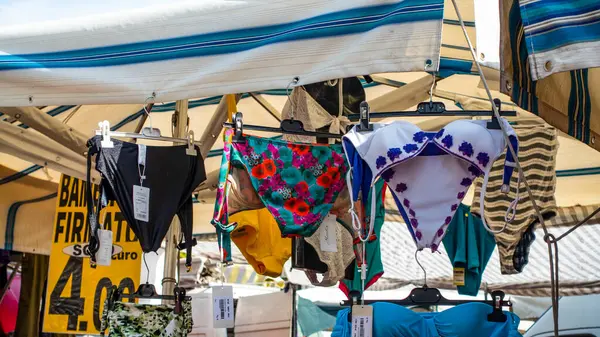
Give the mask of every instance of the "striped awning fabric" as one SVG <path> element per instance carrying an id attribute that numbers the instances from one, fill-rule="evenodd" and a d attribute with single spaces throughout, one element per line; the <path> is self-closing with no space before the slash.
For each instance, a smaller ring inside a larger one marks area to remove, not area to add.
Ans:
<path id="1" fill-rule="evenodd" d="M 148 5 L 134 10 L 120 10 L 117 2 L 110 2 L 117 8 L 106 8 L 102 15 L 90 15 L 46 22 L 28 21 L 28 16 L 22 16 L 19 24 L 8 24 L 10 11 L 0 13 L 0 106 L 35 106 L 65 104 L 102 104 L 145 103 L 150 96 L 157 102 L 287 87 L 296 76 L 300 85 L 337 78 L 384 72 L 422 71 L 426 63 L 431 64 L 431 71 L 439 68 L 444 0 L 425 0 L 243 1 L 211 0 L 198 2 L 171 2 L 157 6 Z M 70 4 L 69 12 L 76 14 L 91 5 L 84 1 Z"/>
<path id="2" fill-rule="evenodd" d="M 600 67 L 600 2 L 596 0 L 554 0 L 550 1 L 528 0 L 520 0 L 519 4 L 524 27 L 524 36 L 528 53 L 532 79 L 537 80 L 559 72 L 596 67 Z"/>

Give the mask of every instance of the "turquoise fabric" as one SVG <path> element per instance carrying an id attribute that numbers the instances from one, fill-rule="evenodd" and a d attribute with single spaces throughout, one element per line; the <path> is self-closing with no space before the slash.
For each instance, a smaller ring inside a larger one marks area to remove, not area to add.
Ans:
<path id="1" fill-rule="evenodd" d="M 365 289 L 377 281 L 383 274 L 383 264 L 381 259 L 380 242 L 380 233 L 385 220 L 384 193 L 386 186 L 384 180 L 380 180 L 376 183 L 375 188 L 377 201 L 376 202 L 376 209 L 377 209 L 374 229 L 373 233 L 376 235 L 377 239 L 366 243 L 367 276 L 365 284 Z M 339 284 L 339 288 L 347 295 L 352 291 L 361 291 L 362 286 L 360 269 L 355 262 L 354 267 L 354 280 L 344 280 Z M 371 202 L 370 198 L 366 203 L 366 210 L 365 214 L 370 215 Z M 355 244 L 355 253 L 357 252 L 357 248 Z M 369 223 L 368 218 L 366 223 Z"/>
<path id="2" fill-rule="evenodd" d="M 449 226 L 446 234 L 443 240 L 443 244 L 454 268 L 465 268 L 465 286 L 456 286 L 459 294 L 475 296 L 477 295 L 485 268 L 496 246 L 494 236 L 485 229 L 480 218 L 473 215 L 470 211 L 470 207 L 460 204 L 458 209 Z"/>
<path id="3" fill-rule="evenodd" d="M 522 336 L 518 331 L 519 317 L 512 313 L 504 311 L 508 321 L 501 323 L 488 321 L 487 316 L 494 309 L 489 305 L 482 303 L 469 303 L 460 305 L 441 312 L 425 313 L 416 313 L 399 305 L 383 302 L 373 303 L 373 337 L 488 337 L 515 337 Z M 347 320 L 351 309 L 347 308 L 338 312 L 337 319 L 331 337 L 351 337 L 351 323 Z"/>
<path id="4" fill-rule="evenodd" d="M 315 333 L 333 328 L 336 322 L 336 318 L 320 308 L 312 302 L 298 295 L 298 306 L 297 310 L 298 318 L 298 325 L 299 325 L 303 336 L 309 336 Z"/>

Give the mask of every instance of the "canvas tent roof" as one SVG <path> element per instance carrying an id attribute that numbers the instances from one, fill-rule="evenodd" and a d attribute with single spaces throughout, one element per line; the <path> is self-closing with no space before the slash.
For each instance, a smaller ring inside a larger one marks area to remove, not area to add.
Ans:
<path id="1" fill-rule="evenodd" d="M 105 87 L 99 86 L 92 99 L 65 101 L 73 97 L 86 97 L 79 92 L 73 96 L 61 95 L 63 83 L 40 71 L 29 70 L 45 83 L 43 96 L 34 96 L 32 103 L 21 93 L 13 94 L 17 106 L 37 106 L 44 114 L 39 114 L 35 107 L 20 110 L 0 109 L 5 114 L 0 116 L 0 218 L 8 221 L 0 221 L 0 248 L 48 254 L 59 172 L 83 178 L 85 171 L 85 159 L 83 155 L 85 140 L 93 135 L 99 121 L 108 120 L 118 131 L 133 131 L 143 126 L 159 127 L 165 135 L 169 134 L 174 103 L 156 104 L 149 119 L 144 118 L 143 105 L 150 90 L 141 90 L 131 97 L 132 104 L 106 105 L 54 105 L 50 104 L 114 103 L 114 87 L 110 89 L 113 95 L 96 96 Z M 479 87 L 479 77 L 473 74 L 473 65 L 452 6 L 445 6 L 440 69 L 441 78 L 434 91 L 435 99 L 445 102 L 447 107 L 470 109 L 490 109 L 484 90 Z M 558 175 L 556 196 L 559 206 L 593 205 L 600 204 L 600 196 L 597 192 L 600 181 L 600 154 L 561 133 L 557 167 Z M 418 102 L 428 99 L 431 77 L 423 72 L 373 74 L 376 84 L 366 85 L 367 99 L 374 111 L 383 111 L 413 109 Z M 399 215 L 388 214 L 383 237 L 383 257 L 387 280 L 381 282 L 382 287 L 421 280 L 420 271 L 412 259 L 414 245 Z M 494 256 L 484 280 L 490 288 L 515 286 L 524 294 L 546 294 L 548 277 L 546 253 L 538 234 L 526 272 L 515 277 L 499 275 L 498 258 Z M 600 237 L 598 226 L 590 225 L 579 229 L 561 244 L 569 254 L 561 254 L 561 281 L 587 283 L 600 281 L 598 254 L 587 254 L 588 266 L 579 266 L 572 261 L 579 258 L 577 248 L 583 242 L 597 242 Z M 255 97 L 246 96 L 239 101 L 238 110 L 244 112 L 245 123 L 278 126 L 277 114 L 283 110 L 286 98 L 284 89 L 291 76 L 285 73 L 266 88 L 281 88 L 257 92 Z M 223 116 L 225 105 L 220 95 L 190 99 L 190 128 L 198 136 L 203 134 L 216 110 Z M 214 191 L 204 189 L 199 194 L 194 207 L 194 233 L 199 234 L 214 232 L 209 223 L 214 203 Z M 447 257 L 435 254 L 424 258 L 431 279 L 446 287 L 451 274 Z M 206 166 L 214 184 L 214 173 L 220 162 L 221 137 L 206 136 L 217 139 L 207 156 Z M 540 120 L 535 116 L 517 107 L 505 96 L 494 90 L 494 95 L 502 100 L 504 110 L 518 110 L 517 122 L 526 123 Z M 449 122 L 453 117 L 410 118 L 424 129 L 434 130 Z M 463 15 L 468 22 L 468 31 L 475 42 L 474 11 L 471 0 L 458 1 Z M 67 30 L 81 35 L 93 31 L 90 22 L 77 27 L 74 22 Z M 7 88 L 17 90 L 0 76 L 0 100 L 6 103 Z M 187 97 L 184 91 L 175 90 L 168 95 L 157 96 L 157 100 Z M 45 27 L 52 27 L 52 22 L 26 30 L 32 40 Z M 6 46 L 11 34 L 19 31 L 15 28 L 0 34 L 0 46 Z M 151 72 L 124 72 L 141 83 L 140 76 L 160 76 Z M 172 22 L 184 11 L 167 12 L 161 23 Z M 492 82 L 499 80 L 498 72 L 486 68 L 486 74 Z M 231 87 L 224 77 L 218 93 L 228 93 Z M 138 21 L 133 20 L 131 25 L 149 23 L 151 16 L 142 15 Z M 330 71 L 323 76 L 337 77 L 349 75 Z M 341 54 L 332 55 L 331 62 L 340 62 Z M 135 86 L 123 88 L 123 92 L 135 92 Z M 230 18 L 235 16 L 235 8 L 228 7 Z M 189 13 L 200 13 L 202 8 L 195 7 Z M 398 258 L 406 262 L 401 269 L 397 263 Z M 288 52 L 285 59 L 294 59 L 295 55 Z M 176 77 L 170 77 L 170 83 L 177 83 Z M 116 25 L 119 21 L 115 19 L 110 25 Z M 594 284 L 590 289 L 600 291 Z M 237 80 L 244 76 L 235 74 Z M 541 289 L 533 287 L 542 283 Z"/>

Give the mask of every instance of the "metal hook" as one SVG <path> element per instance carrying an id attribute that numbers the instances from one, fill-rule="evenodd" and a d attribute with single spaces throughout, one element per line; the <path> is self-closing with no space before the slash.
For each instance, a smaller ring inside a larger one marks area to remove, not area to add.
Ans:
<path id="1" fill-rule="evenodd" d="M 286 89 L 286 94 L 291 106 L 290 110 L 291 120 L 294 120 L 294 103 L 291 99 L 290 93 L 289 90 L 292 85 L 296 85 L 299 81 L 299 77 L 294 77 L 287 86 Z"/>
<path id="2" fill-rule="evenodd" d="M 143 261 L 145 265 L 147 271 L 146 284 L 150 283 L 149 282 L 149 276 L 150 270 L 148 265 L 146 261 L 146 253 L 144 252 L 142 253 L 143 259 Z"/>
<path id="3" fill-rule="evenodd" d="M 421 249 L 417 249 L 415 252 L 415 256 L 414 256 L 417 263 L 422 270 L 424 274 L 424 287 L 427 287 L 427 275 L 426 270 L 420 262 L 417 255 L 420 250 L 421 252 Z"/>
<path id="4" fill-rule="evenodd" d="M 436 80 L 435 71 L 431 71 L 430 73 L 432 77 L 432 83 L 429 92 L 429 102 L 431 108 L 433 101 L 433 93 L 437 83 L 436 84 Z M 428 69 L 432 67 L 432 61 L 428 59 L 425 63 L 425 72 L 428 72 Z"/>
<path id="5" fill-rule="evenodd" d="M 149 119 L 150 129 L 152 129 L 152 121 L 150 113 L 147 109 L 148 101 L 151 100 L 152 100 L 152 104 L 156 103 L 154 101 L 156 97 L 156 93 L 154 91 L 151 96 L 147 97 L 144 103 L 143 109 L 145 113 L 148 117 Z"/>

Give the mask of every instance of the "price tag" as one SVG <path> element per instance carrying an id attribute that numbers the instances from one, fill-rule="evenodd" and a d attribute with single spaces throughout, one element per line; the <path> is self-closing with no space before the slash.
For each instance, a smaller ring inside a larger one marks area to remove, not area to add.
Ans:
<path id="1" fill-rule="evenodd" d="M 98 231 L 99 245 L 99 249 L 96 256 L 97 262 L 96 260 L 97 265 L 106 266 L 110 266 L 112 258 L 113 242 L 113 231 L 99 229 Z"/>
<path id="2" fill-rule="evenodd" d="M 133 188 L 133 197 L 134 215 L 134 219 L 147 222 L 149 221 L 149 207 L 150 189 L 142 186 L 134 185 Z"/>
<path id="3" fill-rule="evenodd" d="M 364 305 L 366 306 L 357 305 L 353 305 L 352 308 L 352 337 L 372 337 L 373 310 L 372 306 Z"/>
<path id="4" fill-rule="evenodd" d="M 320 247 L 322 251 L 327 252 L 338 252 L 337 243 L 337 217 L 334 215 L 328 214 L 321 224 L 322 229 L 320 231 Z"/>
<path id="5" fill-rule="evenodd" d="M 465 268 L 458 267 L 454 267 L 456 268 L 453 268 L 453 284 L 456 286 L 464 286 L 465 284 Z"/>
<path id="6" fill-rule="evenodd" d="M 233 290 L 231 286 L 212 286 L 213 310 L 213 328 L 234 328 L 234 309 Z"/>

